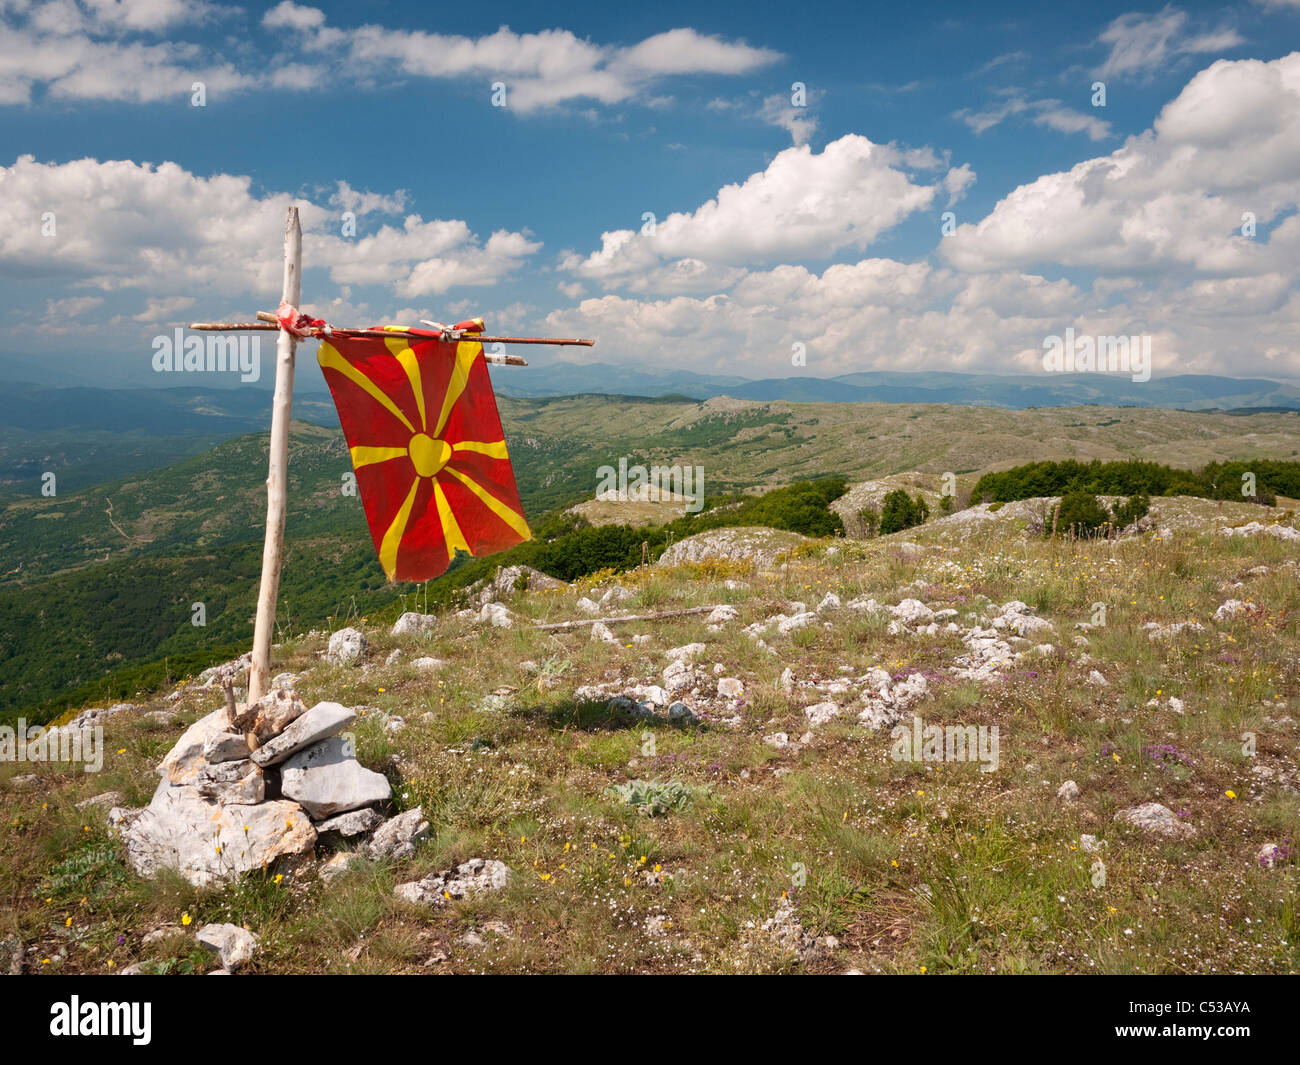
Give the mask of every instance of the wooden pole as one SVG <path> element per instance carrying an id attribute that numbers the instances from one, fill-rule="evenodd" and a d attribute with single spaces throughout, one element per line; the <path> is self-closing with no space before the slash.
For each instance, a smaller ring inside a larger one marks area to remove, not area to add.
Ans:
<path id="1" fill-rule="evenodd" d="M 247 703 L 251 705 L 269 691 L 270 655 L 280 574 L 286 511 L 288 451 L 296 339 L 288 331 L 280 329 L 276 347 L 276 372 L 269 454 L 267 518 L 261 579 L 248 684 Z M 301 303 L 301 262 L 302 234 L 297 207 L 289 206 L 285 229 L 282 301 L 296 307 Z"/>

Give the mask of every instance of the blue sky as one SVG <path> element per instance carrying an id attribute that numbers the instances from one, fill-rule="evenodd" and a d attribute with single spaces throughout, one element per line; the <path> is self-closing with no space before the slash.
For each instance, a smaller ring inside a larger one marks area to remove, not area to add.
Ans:
<path id="1" fill-rule="evenodd" d="M 97 384 L 179 384 L 150 370 L 151 339 L 190 319 L 240 319 L 277 302 L 278 240 L 285 204 L 299 202 L 307 232 L 303 303 L 339 326 L 483 314 L 492 329 L 597 337 L 594 352 L 529 353 L 539 367 L 555 357 L 761 376 L 883 369 L 1037 372 L 1046 336 L 1064 331 L 1153 335 L 1156 373 L 1211 372 L 1293 379 L 1299 376 L 1300 0 L 1191 4 L 661 4 L 633 10 L 606 4 L 233 5 L 162 0 L 0 0 L 0 316 L 0 371 L 33 375 L 21 356 Z"/>

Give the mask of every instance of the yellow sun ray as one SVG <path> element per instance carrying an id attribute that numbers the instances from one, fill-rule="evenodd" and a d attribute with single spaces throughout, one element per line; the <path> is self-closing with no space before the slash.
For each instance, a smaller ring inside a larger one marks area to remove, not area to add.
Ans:
<path id="1" fill-rule="evenodd" d="M 491 442 L 475 441 L 465 441 L 455 442 L 451 445 L 453 452 L 464 451 L 482 454 L 495 459 L 508 459 L 508 455 L 505 440 Z"/>
<path id="2" fill-rule="evenodd" d="M 379 554 L 381 565 L 390 580 L 394 578 L 398 551 L 413 507 L 421 479 L 417 476 L 413 481 L 410 491 L 394 519 L 385 533 L 381 543 Z"/>
<path id="3" fill-rule="evenodd" d="M 422 430 L 427 427 L 427 419 L 421 373 L 416 356 L 409 343 L 399 338 L 387 338 L 385 343 L 391 353 L 395 356 L 407 375 L 418 408 Z"/>
<path id="4" fill-rule="evenodd" d="M 371 464 L 383 462 L 396 458 L 409 456 L 408 447 L 377 447 L 359 445 L 349 449 L 354 470 Z"/>
<path id="5" fill-rule="evenodd" d="M 362 372 L 345 359 L 334 347 L 322 341 L 318 354 L 318 360 L 323 369 L 335 369 L 363 389 L 400 420 L 407 429 L 414 434 L 416 430 L 392 400 L 372 381 Z"/>
<path id="6" fill-rule="evenodd" d="M 460 549 L 472 554 L 468 544 L 455 518 L 441 485 L 434 479 L 434 493 L 436 504 L 444 535 L 449 559 L 454 558 L 455 550 Z"/>
<path id="7" fill-rule="evenodd" d="M 455 364 L 449 379 L 440 415 L 431 435 L 437 437 L 441 436 L 451 411 L 465 389 L 472 364 L 482 351 L 481 344 L 475 341 L 460 341 L 457 345 Z"/>
<path id="8" fill-rule="evenodd" d="M 522 516 L 491 495 L 471 478 L 448 465 L 442 472 L 450 474 L 455 477 L 474 493 L 490 510 L 520 536 L 525 539 L 531 539 L 531 532 L 526 522 Z"/>

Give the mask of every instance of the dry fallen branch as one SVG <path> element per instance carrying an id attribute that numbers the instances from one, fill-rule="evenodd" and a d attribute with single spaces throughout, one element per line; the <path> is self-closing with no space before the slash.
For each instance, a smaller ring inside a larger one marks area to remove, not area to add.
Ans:
<path id="1" fill-rule="evenodd" d="M 652 621 L 664 618 L 710 612 L 717 609 L 717 605 L 710 605 L 664 611 L 641 615 L 611 616 L 535 625 L 540 630 L 566 630 L 602 622 L 607 624 L 611 623 L 641 621 Z"/>

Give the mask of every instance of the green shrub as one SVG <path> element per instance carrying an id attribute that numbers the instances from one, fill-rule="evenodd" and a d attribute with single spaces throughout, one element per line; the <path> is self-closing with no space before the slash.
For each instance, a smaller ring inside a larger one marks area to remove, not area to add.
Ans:
<path id="1" fill-rule="evenodd" d="M 1078 538 L 1089 538 L 1099 535 L 1110 527 L 1110 515 L 1093 494 L 1086 492 L 1071 492 L 1064 495 L 1054 511 L 1054 520 L 1048 523 L 1045 534 L 1050 536 L 1054 527 L 1060 535 Z"/>
<path id="2" fill-rule="evenodd" d="M 1139 493 L 1132 496 L 1125 502 L 1112 508 L 1112 520 L 1115 527 L 1121 531 L 1138 521 L 1149 512 L 1149 498 L 1143 493 Z"/>
<path id="3" fill-rule="evenodd" d="M 883 502 L 879 526 L 879 531 L 883 535 L 904 530 L 924 522 L 928 518 L 929 509 L 922 496 L 918 494 L 913 500 L 903 489 L 896 489 L 888 494 Z"/>

